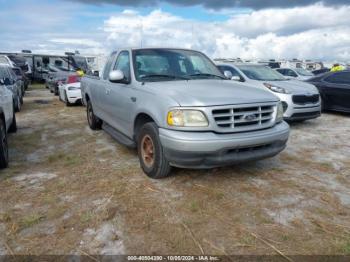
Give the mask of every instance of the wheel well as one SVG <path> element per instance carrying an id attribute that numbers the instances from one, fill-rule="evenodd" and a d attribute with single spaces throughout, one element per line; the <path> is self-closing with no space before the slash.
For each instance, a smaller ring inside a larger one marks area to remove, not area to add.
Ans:
<path id="1" fill-rule="evenodd" d="M 143 125 L 149 122 L 155 122 L 152 117 L 144 113 L 140 113 L 136 118 L 134 124 L 134 139 L 136 138 L 138 133 Z"/>

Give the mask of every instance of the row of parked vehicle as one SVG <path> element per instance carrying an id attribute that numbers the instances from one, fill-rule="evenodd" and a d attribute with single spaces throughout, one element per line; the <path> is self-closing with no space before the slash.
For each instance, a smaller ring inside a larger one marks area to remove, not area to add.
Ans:
<path id="1" fill-rule="evenodd" d="M 127 48 L 112 53 L 101 73 L 80 78 L 75 72 L 56 74 L 47 83 L 49 89 L 68 105 L 82 101 L 87 109 L 87 121 L 92 130 L 103 129 L 119 142 L 129 147 L 137 148 L 142 169 L 150 178 L 160 178 L 168 176 L 172 167 L 193 168 L 208 168 L 261 159 L 274 156 L 285 149 L 289 134 L 289 126 L 285 121 L 302 121 L 319 117 L 322 110 L 350 111 L 350 71 L 328 72 L 315 76 L 301 70 L 291 69 L 296 75 L 291 75 L 290 71 L 284 68 L 273 69 L 265 65 L 260 64 L 227 62 L 214 64 L 208 57 L 201 53 L 193 50 L 154 48 L 133 49 Z"/>
<path id="2" fill-rule="evenodd" d="M 19 112 L 23 103 L 23 99 L 25 92 L 29 85 L 29 81 L 26 76 L 22 69 L 15 64 L 8 63 L 6 57 L 0 55 L 0 140 L 0 169 L 8 167 L 8 151 L 7 134 L 16 132 L 17 128 L 16 117 L 15 112 Z"/>

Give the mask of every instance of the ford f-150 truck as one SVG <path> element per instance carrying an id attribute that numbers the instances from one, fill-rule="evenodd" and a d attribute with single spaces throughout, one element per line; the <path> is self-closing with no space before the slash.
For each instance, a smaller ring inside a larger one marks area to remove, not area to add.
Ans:
<path id="1" fill-rule="evenodd" d="M 289 126 L 283 120 L 283 108 L 278 98 L 269 92 L 227 80 L 210 59 L 202 53 L 192 50 L 161 48 L 147 48 L 133 49 L 127 48 L 111 54 L 100 76 L 87 76 L 82 79 L 82 96 L 87 109 L 87 118 L 90 128 L 94 130 L 102 128 L 119 142 L 127 146 L 137 148 L 142 169 L 150 178 L 160 178 L 168 176 L 172 166 L 187 168 L 210 168 L 266 158 L 274 156 L 284 149 L 289 136 Z"/>

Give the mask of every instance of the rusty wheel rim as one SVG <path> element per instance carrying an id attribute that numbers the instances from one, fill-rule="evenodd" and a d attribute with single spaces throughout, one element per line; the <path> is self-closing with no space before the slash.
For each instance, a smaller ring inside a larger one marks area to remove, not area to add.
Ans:
<path id="1" fill-rule="evenodd" d="M 142 138 L 141 145 L 141 154 L 143 162 L 146 166 L 146 167 L 150 168 L 153 166 L 154 162 L 154 146 L 152 138 L 148 135 L 146 135 Z"/>

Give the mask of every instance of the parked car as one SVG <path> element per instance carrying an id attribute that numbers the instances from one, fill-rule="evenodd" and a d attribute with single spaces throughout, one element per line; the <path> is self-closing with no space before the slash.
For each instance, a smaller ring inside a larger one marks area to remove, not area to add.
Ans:
<path id="1" fill-rule="evenodd" d="M 31 69 L 26 59 L 26 58 L 21 55 L 17 54 L 4 54 L 0 55 L 0 64 L 4 64 L 8 65 L 13 68 L 14 67 L 20 67 L 23 72 L 28 80 L 31 79 L 31 73 L 32 75 Z"/>
<path id="2" fill-rule="evenodd" d="M 15 111 L 18 112 L 21 110 L 21 106 L 23 101 L 22 94 L 22 89 L 20 83 L 17 78 L 15 74 L 9 66 L 5 65 L 0 65 L 0 71 L 1 69 L 4 73 L 3 81 L 5 86 L 12 92 L 14 101 Z"/>
<path id="3" fill-rule="evenodd" d="M 74 74 L 76 73 L 67 69 L 63 70 L 62 69 L 58 69 L 58 71 L 54 72 L 50 72 L 46 80 L 46 84 L 50 91 L 50 92 L 55 94 L 56 95 L 60 94 L 58 92 L 59 84 L 65 84 L 65 80 L 66 81 L 68 76 L 72 74 Z"/>
<path id="4" fill-rule="evenodd" d="M 7 133 L 16 132 L 17 130 L 16 118 L 15 113 L 13 101 L 13 95 L 11 91 L 5 86 L 5 79 L 7 79 L 7 72 L 3 66 L 0 66 L 0 169 L 6 168 L 8 165 L 8 152 Z"/>
<path id="5" fill-rule="evenodd" d="M 148 49 L 122 49 L 118 52 L 113 52 L 108 59 L 100 78 L 95 76 L 82 77 L 82 91 L 84 102 L 87 106 L 87 118 L 90 128 L 94 130 L 102 128 L 119 142 L 130 147 L 137 147 L 140 163 L 144 172 L 151 178 L 161 178 L 170 175 L 171 166 L 186 168 L 208 168 L 261 159 L 274 156 L 284 149 L 289 135 L 289 125 L 283 121 L 283 108 L 277 97 L 268 92 L 227 81 L 212 61 L 202 53 L 191 50 L 158 48 Z"/>
<path id="6" fill-rule="evenodd" d="M 288 78 L 295 78 L 295 79 L 303 81 L 308 79 L 314 76 L 314 74 L 302 68 L 277 68 L 276 71 Z"/>
<path id="7" fill-rule="evenodd" d="M 324 68 L 320 69 L 312 71 L 312 72 L 314 75 L 315 76 L 323 74 L 328 72 L 331 70 L 328 68 Z"/>
<path id="8" fill-rule="evenodd" d="M 276 71 L 266 66 L 254 64 L 230 64 L 219 64 L 218 66 L 221 71 L 229 73 L 229 78 L 245 84 L 246 85 L 267 90 L 279 97 L 282 102 L 284 110 L 284 119 L 291 121 L 301 121 L 319 117 L 321 113 L 321 105 L 318 91 L 316 87 L 307 83 L 295 80 L 288 79 Z"/>
<path id="9" fill-rule="evenodd" d="M 66 106 L 70 106 L 73 104 L 80 103 L 82 98 L 81 91 L 81 85 L 80 80 L 81 80 L 79 76 L 75 74 L 68 76 L 64 84 L 59 84 L 59 99 L 64 102 Z"/>
<path id="10" fill-rule="evenodd" d="M 22 93 L 22 97 L 24 96 L 26 88 L 27 90 L 29 83 L 29 82 L 22 70 L 18 67 L 13 67 L 15 68 L 11 68 L 14 73 L 15 73 L 17 80 L 19 83 L 21 87 Z M 23 105 L 23 98 L 21 101 Z"/>
<path id="11" fill-rule="evenodd" d="M 308 80 L 309 83 L 311 83 L 317 87 L 321 95 L 322 101 L 322 110 L 329 110 L 345 112 L 350 112 L 350 72 L 348 69 L 347 71 L 331 72 L 326 73 Z"/>

